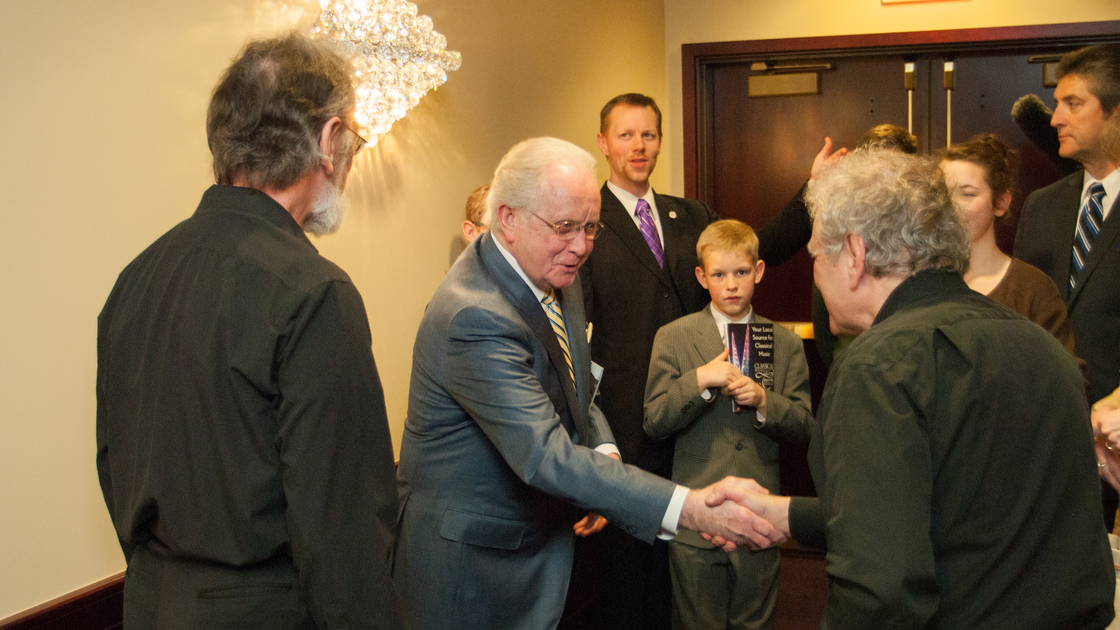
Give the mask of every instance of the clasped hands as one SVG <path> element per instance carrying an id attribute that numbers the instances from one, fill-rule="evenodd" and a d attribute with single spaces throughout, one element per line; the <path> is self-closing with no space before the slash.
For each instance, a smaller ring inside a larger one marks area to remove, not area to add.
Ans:
<path id="1" fill-rule="evenodd" d="M 680 520 L 680 526 L 700 532 L 703 537 L 727 551 L 732 551 L 740 547 L 754 550 L 767 548 L 785 541 L 789 536 L 788 514 L 789 497 L 771 496 L 766 489 L 753 480 L 729 476 L 718 482 L 702 489 L 690 490 Z"/>
<path id="2" fill-rule="evenodd" d="M 729 351 L 726 347 L 721 354 L 708 363 L 696 369 L 697 382 L 701 391 L 711 388 L 719 388 L 721 393 L 734 399 L 736 403 L 742 406 L 753 407 L 765 416 L 766 410 L 766 390 L 753 380 L 742 373 L 736 366 L 727 361 Z"/>
<path id="3" fill-rule="evenodd" d="M 685 500 L 678 526 L 699 532 L 706 539 L 727 551 L 733 551 L 740 547 L 754 550 L 767 548 L 783 542 L 788 538 L 788 497 L 771 496 L 766 489 L 753 480 L 729 476 L 705 488 L 690 490 Z M 587 536 L 600 531 L 608 523 L 604 517 L 591 513 L 574 525 L 576 536 Z"/>

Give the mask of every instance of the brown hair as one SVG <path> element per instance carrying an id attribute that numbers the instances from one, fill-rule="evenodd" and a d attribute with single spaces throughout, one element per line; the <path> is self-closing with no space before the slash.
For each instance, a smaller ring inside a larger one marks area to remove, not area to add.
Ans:
<path id="1" fill-rule="evenodd" d="M 941 161 L 948 160 L 967 161 L 981 166 L 985 173 L 985 180 L 992 192 L 993 204 L 1007 192 L 1013 192 L 1018 162 L 1018 153 L 1012 149 L 996 135 L 989 133 L 981 133 L 962 143 L 956 144 L 941 151 L 939 155 Z"/>
<path id="2" fill-rule="evenodd" d="M 866 148 L 894 150 L 913 155 L 918 153 L 918 142 L 916 137 L 905 129 L 891 124 L 881 124 L 868 131 L 857 144 L 855 148 Z"/>
<path id="3" fill-rule="evenodd" d="M 1091 93 L 1097 97 L 1106 116 L 1112 115 L 1120 103 L 1120 44 L 1089 46 L 1066 54 L 1059 63 L 1057 73 L 1059 80 L 1069 74 L 1081 75 L 1089 81 Z"/>
<path id="4" fill-rule="evenodd" d="M 487 206 L 487 200 L 490 190 L 491 184 L 487 183 L 475 189 L 469 196 L 466 203 L 465 212 L 465 219 L 478 226 L 482 226 Z"/>
<path id="5" fill-rule="evenodd" d="M 653 109 L 656 117 L 656 125 L 658 136 L 662 135 L 661 127 L 662 115 L 660 110 L 653 98 L 648 96 L 637 93 L 627 93 L 612 98 L 602 109 L 600 115 L 600 133 L 606 134 L 608 128 L 609 116 L 615 107 L 619 105 L 625 105 L 635 107 L 647 107 Z"/>

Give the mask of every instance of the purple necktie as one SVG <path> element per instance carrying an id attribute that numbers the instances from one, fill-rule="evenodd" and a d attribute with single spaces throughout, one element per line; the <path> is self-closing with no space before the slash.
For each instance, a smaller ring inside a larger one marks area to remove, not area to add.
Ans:
<path id="1" fill-rule="evenodd" d="M 636 212 L 638 216 L 640 225 L 640 229 L 644 238 L 655 257 L 660 267 L 664 269 L 664 255 L 663 248 L 651 215 L 651 210 L 647 201 L 643 199 L 638 199 L 636 207 Z"/>

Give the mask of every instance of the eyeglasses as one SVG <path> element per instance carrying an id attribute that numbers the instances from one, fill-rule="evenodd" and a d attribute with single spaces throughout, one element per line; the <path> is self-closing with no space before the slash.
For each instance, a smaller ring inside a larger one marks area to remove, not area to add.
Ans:
<path id="1" fill-rule="evenodd" d="M 539 215 L 531 211 L 526 211 L 533 216 L 537 218 L 546 224 L 562 239 L 567 241 L 573 240 L 581 230 L 587 240 L 595 240 L 604 226 L 604 224 L 598 221 L 581 224 L 575 221 L 562 221 L 558 223 L 553 223 L 545 219 Z"/>
<path id="2" fill-rule="evenodd" d="M 342 120 L 342 125 L 352 133 L 354 137 L 352 147 L 351 158 L 355 156 L 364 148 L 367 143 L 366 139 L 359 134 L 355 129 Z"/>

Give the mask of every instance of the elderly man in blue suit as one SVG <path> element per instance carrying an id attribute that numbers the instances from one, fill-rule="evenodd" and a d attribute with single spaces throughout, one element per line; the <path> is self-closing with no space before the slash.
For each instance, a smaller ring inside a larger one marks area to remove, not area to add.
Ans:
<path id="1" fill-rule="evenodd" d="M 714 533 L 726 532 L 742 544 L 760 546 L 782 538 L 770 525 L 731 501 L 710 509 L 703 504 L 710 489 L 692 491 L 620 462 L 608 425 L 592 400 L 596 386 L 586 340 L 586 326 L 577 273 L 599 232 L 600 198 L 594 175 L 594 159 L 585 151 L 560 139 L 536 138 L 517 144 L 496 169 L 488 204 L 488 233 L 470 244 L 431 299 L 417 336 L 398 481 L 401 507 L 394 558 L 393 577 L 405 596 L 412 629 L 555 629 L 563 608 L 573 558 L 574 536 L 597 532 L 607 519 L 645 542 L 675 534 L 679 527 Z"/>

